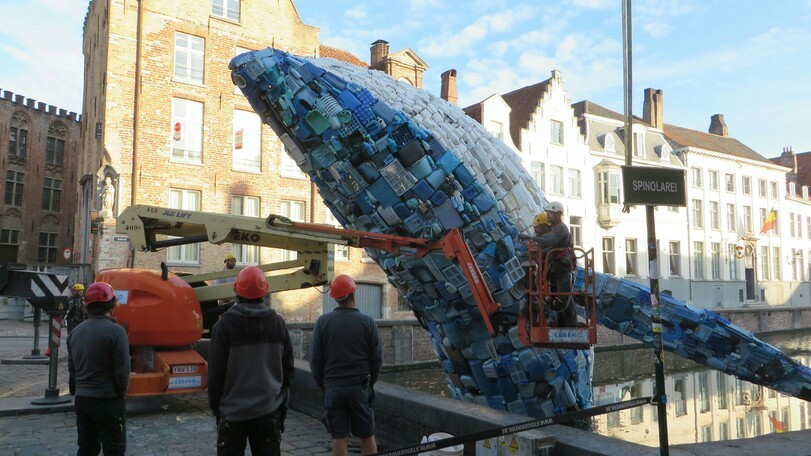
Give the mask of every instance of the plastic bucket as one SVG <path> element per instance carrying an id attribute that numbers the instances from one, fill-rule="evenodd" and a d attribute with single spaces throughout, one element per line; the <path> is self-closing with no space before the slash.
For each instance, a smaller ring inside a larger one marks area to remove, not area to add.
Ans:
<path id="1" fill-rule="evenodd" d="M 419 453 L 420 455 L 429 456 L 427 455 L 448 456 L 459 456 L 463 455 L 464 445 L 456 445 L 448 447 L 430 451 L 432 452 Z M 427 443 L 454 437 L 452 435 L 442 432 L 434 433 L 427 437 L 422 437 L 421 443 Z"/>

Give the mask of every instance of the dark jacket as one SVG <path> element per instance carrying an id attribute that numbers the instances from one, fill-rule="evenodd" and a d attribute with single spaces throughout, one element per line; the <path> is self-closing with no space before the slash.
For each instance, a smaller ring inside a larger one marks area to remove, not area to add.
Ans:
<path id="1" fill-rule="evenodd" d="M 293 350 L 289 334 L 284 320 L 273 310 L 260 304 L 237 303 L 212 327 L 211 343 L 208 360 L 208 393 L 210 406 L 214 414 L 229 421 L 245 421 L 272 413 L 286 400 L 294 374 Z"/>
<path id="2" fill-rule="evenodd" d="M 91 315 L 89 319 L 80 324 L 68 335 L 67 344 L 72 360 L 72 366 L 76 379 L 76 396 L 82 396 L 102 398 L 122 398 L 126 396 L 130 372 L 130 359 L 129 346 L 125 329 L 106 316 Z"/>
<path id="3" fill-rule="evenodd" d="M 68 310 L 66 314 L 66 318 L 68 333 L 72 332 L 79 324 L 87 319 L 88 315 L 85 308 L 84 300 L 80 295 L 70 298 Z"/>
<path id="4" fill-rule="evenodd" d="M 376 324 L 372 318 L 361 313 L 358 309 L 339 306 L 330 313 L 322 315 L 315 323 L 311 345 L 310 365 L 313 376 L 318 386 L 361 384 L 368 376 L 372 385 L 376 382 L 382 366 L 382 350 L 379 332 Z"/>

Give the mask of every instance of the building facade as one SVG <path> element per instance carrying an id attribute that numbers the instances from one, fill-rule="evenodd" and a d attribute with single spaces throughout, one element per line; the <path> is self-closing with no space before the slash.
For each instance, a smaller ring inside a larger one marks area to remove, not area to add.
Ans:
<path id="1" fill-rule="evenodd" d="M 73 262 L 73 245 L 75 234 L 73 215 L 76 210 L 75 188 L 77 184 L 77 164 L 82 151 L 80 115 L 6 90 L 0 92 L 0 142 L 4 147 L 0 168 L 4 181 L 4 195 L 0 203 L 0 263 L 24 263 L 30 265 L 63 265 Z"/>
<path id="2" fill-rule="evenodd" d="M 133 252 L 126 236 L 114 234 L 115 219 L 123 209 L 136 203 L 181 209 L 262 217 L 276 213 L 297 221 L 334 224 L 314 186 L 285 151 L 280 139 L 256 115 L 243 95 L 232 83 L 228 63 L 233 57 L 245 51 L 274 47 L 301 56 L 331 56 L 359 64 L 366 64 L 347 52 L 319 44 L 319 28 L 302 23 L 292 0 L 245 2 L 230 0 L 159 2 L 126 2 L 122 0 L 92 0 L 84 26 L 85 85 L 83 131 L 84 153 L 79 167 L 81 175 L 76 250 L 98 269 L 128 266 L 155 269 L 164 261 L 172 270 L 199 273 L 223 268 L 223 256 L 230 252 L 237 256 L 238 266 L 294 259 L 295 252 L 249 246 L 204 244 L 174 247 L 156 253 Z M 347 273 L 359 278 L 361 303 L 375 318 L 411 315 L 397 310 L 404 308 L 381 269 L 364 258 L 362 250 L 340 249 L 336 251 L 336 273 Z M 312 320 L 333 305 L 319 289 L 274 294 L 273 305 L 289 320 Z"/>
<path id="3" fill-rule="evenodd" d="M 774 163 L 728 135 L 722 115 L 713 116 L 708 133 L 665 124 L 663 91 L 647 89 L 644 95 L 643 118 L 633 117 L 631 163 L 635 166 L 662 167 L 684 171 L 687 188 L 687 207 L 656 207 L 655 215 L 660 289 L 684 301 L 705 308 L 736 307 L 755 305 L 783 305 L 808 306 L 810 301 L 808 233 L 811 227 L 811 200 L 800 186 L 786 185 L 790 168 Z M 621 167 L 626 164 L 624 116 L 587 100 L 570 104 L 560 73 L 553 70 L 551 79 L 501 95 L 494 95 L 464 110 L 514 149 L 549 200 L 563 201 L 575 245 L 594 249 L 596 269 L 645 284 L 649 281 L 645 208 L 624 208 Z M 774 228 L 761 231 L 771 213 L 775 219 Z"/>

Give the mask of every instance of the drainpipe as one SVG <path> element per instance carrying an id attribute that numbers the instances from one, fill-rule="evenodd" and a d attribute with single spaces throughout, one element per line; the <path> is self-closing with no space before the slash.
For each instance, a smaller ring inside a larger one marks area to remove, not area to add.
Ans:
<path id="1" fill-rule="evenodd" d="M 688 261 L 688 277 L 687 275 L 689 299 L 692 306 L 696 304 L 693 301 L 693 283 L 694 279 L 693 272 L 693 262 L 691 258 L 692 250 L 692 242 L 690 222 L 692 201 L 688 198 L 688 204 L 686 208 L 686 212 L 687 244 L 686 248 Z M 685 150 L 684 159 L 684 165 L 686 169 L 688 177 L 690 176 L 690 171 L 688 154 Z M 689 183 L 687 185 L 689 189 Z"/>
<path id="2" fill-rule="evenodd" d="M 142 44 L 144 0 L 138 0 L 137 22 L 136 33 L 136 52 L 134 90 L 133 134 L 132 162 L 131 179 L 131 205 L 136 204 L 136 198 L 138 186 L 137 174 L 139 137 L 140 130 L 139 126 L 140 102 L 140 94 L 142 71 L 141 63 L 142 59 Z"/>

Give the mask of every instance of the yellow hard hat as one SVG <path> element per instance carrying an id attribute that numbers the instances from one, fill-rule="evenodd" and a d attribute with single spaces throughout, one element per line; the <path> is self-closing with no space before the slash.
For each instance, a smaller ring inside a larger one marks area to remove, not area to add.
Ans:
<path id="1" fill-rule="evenodd" d="M 71 290 L 78 291 L 84 291 L 85 289 L 84 285 L 80 283 L 77 283 L 72 286 L 71 285 Z"/>
<path id="2" fill-rule="evenodd" d="M 547 212 L 542 212 L 535 216 L 535 217 L 533 221 L 533 225 L 536 226 L 542 225 L 549 224 L 548 217 L 546 213 Z"/>
<path id="3" fill-rule="evenodd" d="M 229 260 L 234 260 L 237 258 L 231 253 L 227 253 L 223 258 L 223 262 L 227 262 Z"/>

